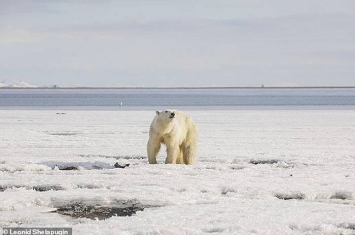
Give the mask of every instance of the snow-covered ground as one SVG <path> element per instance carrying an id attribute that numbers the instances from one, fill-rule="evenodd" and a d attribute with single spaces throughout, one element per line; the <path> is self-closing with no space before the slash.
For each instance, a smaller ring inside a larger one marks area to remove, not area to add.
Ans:
<path id="1" fill-rule="evenodd" d="M 197 123 L 200 131 L 198 162 L 194 165 L 148 165 L 146 155 L 149 125 L 155 114 L 154 110 L 150 111 L 136 111 L 118 110 L 114 111 L 62 110 L 0 110 L 0 227 L 26 227 L 33 226 L 72 227 L 74 234 L 229 234 L 355 234 L 355 110 L 187 110 Z M 147 208 L 129 217 L 111 217 L 105 220 L 93 220 L 86 218 L 74 218 L 53 212 L 57 207 L 74 202 L 90 204 L 110 205 L 121 200 L 135 200 Z M 131 164 L 125 168 L 113 168 L 117 161 L 120 165 Z M 75 167 L 80 170 L 59 170 L 68 166 Z M 161 151 L 159 159 L 161 164 L 164 160 L 165 152 Z"/>
<path id="2" fill-rule="evenodd" d="M 37 86 L 30 84 L 24 81 L 18 81 L 16 80 L 8 81 L 5 80 L 0 82 L 0 88 L 33 88 L 37 87 Z"/>

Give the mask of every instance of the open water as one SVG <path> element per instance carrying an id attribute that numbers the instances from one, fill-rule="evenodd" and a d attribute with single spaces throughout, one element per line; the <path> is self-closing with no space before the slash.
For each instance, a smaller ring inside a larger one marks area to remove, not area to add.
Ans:
<path id="1" fill-rule="evenodd" d="M 61 107 L 75 109 L 145 109 L 157 107 L 191 109 L 189 108 L 208 109 L 214 108 L 221 109 L 245 109 L 300 108 L 311 109 L 315 108 L 328 109 L 355 109 L 355 88 L 321 88 L 273 89 L 262 88 L 258 89 L 0 89 L 0 109 L 53 109 Z"/>

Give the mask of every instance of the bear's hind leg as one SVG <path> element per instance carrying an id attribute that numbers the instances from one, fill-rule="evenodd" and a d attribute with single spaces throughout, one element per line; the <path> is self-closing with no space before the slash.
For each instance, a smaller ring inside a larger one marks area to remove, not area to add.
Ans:
<path id="1" fill-rule="evenodd" d="M 184 164 L 183 153 L 182 148 L 180 145 L 180 149 L 178 158 L 176 162 L 178 164 Z"/>
<path id="2" fill-rule="evenodd" d="M 156 156 L 160 149 L 161 145 L 159 141 L 155 141 L 149 140 L 147 144 L 147 148 L 148 160 L 150 164 L 157 164 Z"/>
<path id="3" fill-rule="evenodd" d="M 195 163 L 196 159 L 196 150 L 197 144 L 191 144 L 183 149 L 183 159 L 185 164 L 190 165 Z"/>

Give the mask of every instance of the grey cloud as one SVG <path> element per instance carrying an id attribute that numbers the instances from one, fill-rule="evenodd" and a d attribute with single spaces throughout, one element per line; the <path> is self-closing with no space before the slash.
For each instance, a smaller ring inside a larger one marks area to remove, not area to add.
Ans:
<path id="1" fill-rule="evenodd" d="M 273 16 L 265 15 L 261 17 L 221 17 L 205 15 L 205 17 L 191 17 L 192 11 L 187 14 L 172 13 L 175 17 L 167 17 L 167 13 L 152 17 L 151 7 L 144 13 L 146 17 L 126 16 L 143 7 L 134 8 L 136 3 L 130 2 L 129 13 L 116 17 L 117 10 L 123 13 L 124 9 L 108 9 L 118 1 L 86 4 L 65 2 L 57 14 L 49 13 L 26 15 L 18 21 L 14 28 L 8 29 L 0 28 L 0 78 L 9 76 L 19 80 L 24 80 L 37 85 L 53 84 L 70 85 L 80 84 L 85 85 L 154 85 L 239 85 L 243 86 L 252 85 L 288 84 L 315 85 L 329 84 L 334 85 L 352 85 L 355 71 L 352 65 L 354 60 L 355 40 L 353 27 L 354 15 L 346 13 L 288 14 L 280 14 Z M 251 11 L 250 4 L 244 1 L 246 7 Z M 207 5 L 211 9 L 213 5 L 210 0 Z M 252 1 L 260 8 L 259 1 Z M 51 2 L 50 8 L 59 3 Z"/>

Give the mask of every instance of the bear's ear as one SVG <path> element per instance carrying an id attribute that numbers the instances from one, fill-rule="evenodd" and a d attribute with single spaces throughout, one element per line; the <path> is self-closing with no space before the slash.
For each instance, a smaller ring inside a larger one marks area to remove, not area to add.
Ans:
<path id="1" fill-rule="evenodd" d="M 160 112 L 158 111 L 156 111 L 156 113 L 158 116 Z"/>

